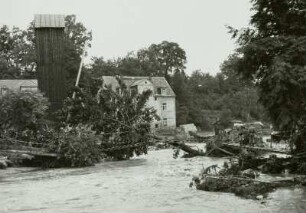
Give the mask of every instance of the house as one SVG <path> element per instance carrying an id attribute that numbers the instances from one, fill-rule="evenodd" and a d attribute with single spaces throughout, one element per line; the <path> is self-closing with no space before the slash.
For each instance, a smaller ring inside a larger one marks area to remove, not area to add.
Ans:
<path id="1" fill-rule="evenodd" d="M 149 98 L 147 105 L 148 107 L 152 107 L 156 110 L 156 114 L 159 116 L 160 120 L 154 120 L 151 127 L 157 129 L 165 127 L 176 127 L 176 116 L 175 99 L 175 95 L 172 89 L 164 77 L 135 77 L 123 76 L 121 78 L 125 85 L 132 91 L 134 91 L 140 94 L 144 91 L 151 90 L 153 94 Z M 115 76 L 102 76 L 103 84 L 106 85 L 111 86 L 112 90 L 119 92 L 119 84 Z"/>
<path id="2" fill-rule="evenodd" d="M 8 90 L 17 91 L 37 91 L 38 89 L 38 84 L 36 79 L 9 79 L 5 80 L 0 80 L 0 96 L 4 95 Z"/>

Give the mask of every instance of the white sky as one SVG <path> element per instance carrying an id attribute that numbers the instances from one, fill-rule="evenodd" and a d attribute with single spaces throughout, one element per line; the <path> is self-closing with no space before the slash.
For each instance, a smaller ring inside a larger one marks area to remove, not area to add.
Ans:
<path id="1" fill-rule="evenodd" d="M 219 71 L 219 66 L 235 48 L 235 44 L 228 33 L 224 25 L 230 25 L 234 27 L 239 28 L 246 26 L 249 21 L 251 13 L 249 0 L 85 0 L 0 0 L 0 25 L 4 24 L 24 28 L 34 19 L 34 14 L 77 14 L 77 20 L 83 23 L 88 30 L 92 30 L 93 35 L 92 48 L 88 50 L 90 56 L 102 56 L 107 59 L 126 55 L 130 51 L 136 51 L 141 48 L 146 47 L 153 43 L 159 43 L 165 40 L 178 43 L 186 52 L 187 58 L 187 67 L 186 71 L 188 74 L 197 69 L 214 74 Z"/>

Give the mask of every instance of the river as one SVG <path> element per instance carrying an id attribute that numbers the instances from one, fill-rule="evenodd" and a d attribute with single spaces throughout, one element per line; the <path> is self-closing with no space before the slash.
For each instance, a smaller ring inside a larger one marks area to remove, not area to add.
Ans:
<path id="1" fill-rule="evenodd" d="M 48 212 L 108 212 L 112 213 L 131 212 L 161 212 L 165 213 L 172 212 L 179 213 L 204 212 L 215 213 L 224 212 L 228 213 L 251 212 L 306 212 L 306 188 L 297 187 L 279 189 L 269 195 L 268 199 L 264 201 L 258 201 L 243 199 L 232 194 L 200 191 L 188 187 L 193 175 L 197 175 L 203 167 L 213 164 L 222 164 L 224 160 L 219 158 L 199 157 L 188 159 L 179 158 L 173 160 L 171 148 L 166 150 L 150 151 L 148 155 L 140 156 L 127 161 L 104 162 L 91 167 L 72 169 L 55 169 L 41 170 L 30 168 L 12 168 L 0 171 L 0 212 Z"/>

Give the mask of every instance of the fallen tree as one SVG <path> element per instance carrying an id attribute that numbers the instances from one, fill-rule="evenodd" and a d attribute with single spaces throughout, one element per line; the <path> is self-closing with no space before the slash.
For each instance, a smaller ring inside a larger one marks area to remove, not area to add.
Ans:
<path id="1" fill-rule="evenodd" d="M 210 166 L 203 170 L 199 177 L 194 177 L 190 184 L 191 188 L 194 184 L 198 190 L 210 191 L 219 192 L 225 192 L 234 193 L 235 195 L 249 199 L 262 199 L 267 197 L 269 192 L 271 192 L 280 187 L 285 187 L 299 185 L 306 185 L 306 175 L 293 177 L 277 179 L 270 181 L 263 181 L 256 178 L 260 175 L 254 170 L 249 169 L 245 170 L 241 170 L 241 167 L 239 163 L 232 160 L 229 162 L 225 162 L 222 169 L 215 165 Z M 218 172 L 217 169 L 221 169 Z"/>
<path id="2" fill-rule="evenodd" d="M 206 156 L 206 153 L 201 150 L 198 150 L 194 149 L 182 142 L 176 141 L 168 141 L 165 143 L 167 143 L 184 151 L 188 153 L 188 157 L 201 156 Z"/>
<path id="3" fill-rule="evenodd" d="M 223 155 L 225 156 L 229 156 L 236 157 L 236 155 L 235 154 L 230 152 L 226 150 L 221 148 L 214 143 L 212 144 L 213 148 L 208 151 L 204 152 L 203 150 L 195 149 L 188 145 L 187 145 L 183 142 L 181 142 L 177 140 L 173 140 L 172 141 L 168 141 L 164 142 L 167 143 L 188 153 L 186 154 L 188 155 L 184 155 L 184 157 L 188 157 L 203 156 L 210 156 L 213 152 L 214 151 L 218 151 L 225 154 Z"/>

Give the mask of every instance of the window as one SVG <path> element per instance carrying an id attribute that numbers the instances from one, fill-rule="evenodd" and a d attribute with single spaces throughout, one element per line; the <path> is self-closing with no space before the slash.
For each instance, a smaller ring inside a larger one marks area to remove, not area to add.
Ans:
<path id="1" fill-rule="evenodd" d="M 37 91 L 37 87 L 35 86 L 20 86 L 20 91 Z"/>
<path id="2" fill-rule="evenodd" d="M 132 86 L 130 90 L 132 95 L 134 95 L 138 94 L 138 90 L 137 86 Z"/>
<path id="3" fill-rule="evenodd" d="M 162 103 L 162 109 L 163 111 L 167 110 L 167 103 Z"/>
<path id="4" fill-rule="evenodd" d="M 155 97 L 155 101 L 157 101 L 157 97 Z"/>
<path id="5" fill-rule="evenodd" d="M 158 124 L 155 124 L 155 128 L 158 128 L 159 127 Z"/>
<path id="6" fill-rule="evenodd" d="M 1 95 L 5 95 L 7 93 L 8 89 L 9 88 L 1 88 Z"/>
<path id="7" fill-rule="evenodd" d="M 167 118 L 163 118 L 163 119 L 162 123 L 165 128 L 167 125 Z"/>
<path id="8" fill-rule="evenodd" d="M 158 88 L 157 89 L 157 94 L 162 95 L 164 95 L 166 91 L 166 88 L 160 87 Z"/>

